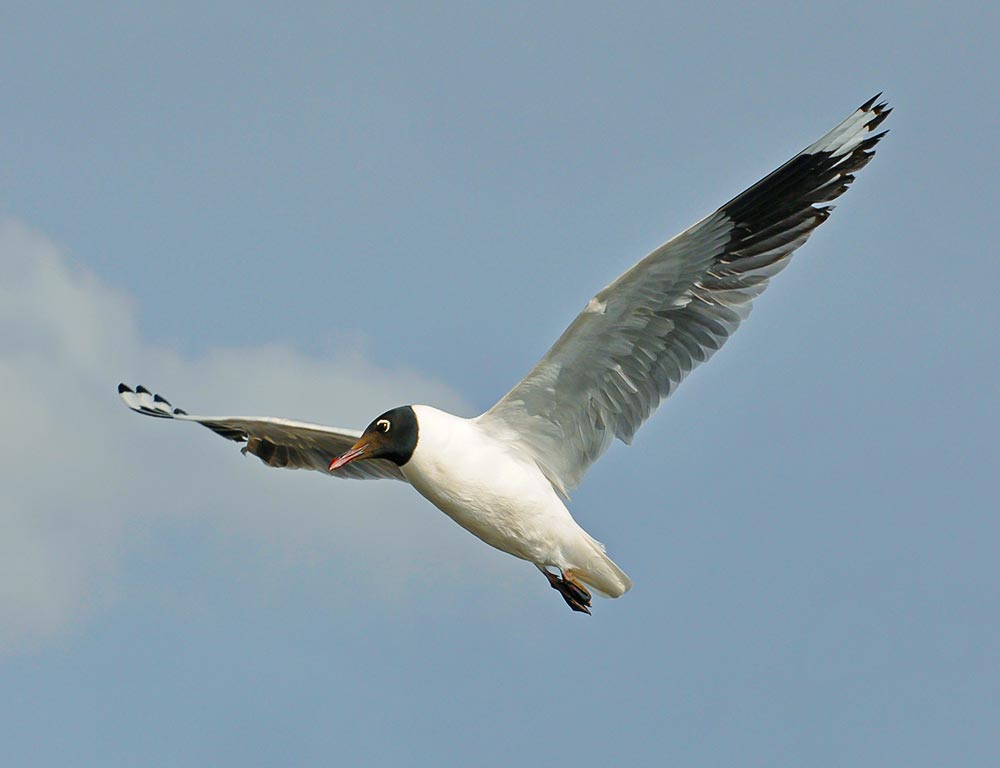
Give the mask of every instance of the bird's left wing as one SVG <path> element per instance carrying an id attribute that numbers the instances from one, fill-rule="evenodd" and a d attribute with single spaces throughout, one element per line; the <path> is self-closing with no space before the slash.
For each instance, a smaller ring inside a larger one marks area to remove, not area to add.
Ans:
<path id="1" fill-rule="evenodd" d="M 257 456 L 268 466 L 295 469 L 317 470 L 336 477 L 362 479 L 388 478 L 406 481 L 396 463 L 381 459 L 374 459 L 349 464 L 332 472 L 328 468 L 331 460 L 348 450 L 361 435 L 360 431 L 343 429 L 277 418 L 261 417 L 211 417 L 190 415 L 178 408 L 174 408 L 167 400 L 140 385 L 135 390 L 121 383 L 118 390 L 123 401 L 131 410 L 150 417 L 198 423 L 227 439 L 246 443 L 241 451 Z"/>
<path id="2" fill-rule="evenodd" d="M 579 482 L 587 468 L 604 453 L 614 436 L 628 443 L 641 425 L 692 369 L 720 348 L 749 314 L 752 303 L 833 208 L 826 204 L 841 195 L 871 158 L 882 134 L 874 131 L 889 113 L 889 108 L 875 97 L 798 155 L 709 216 L 661 246 L 596 295 L 531 372 L 489 411 L 479 417 L 479 423 L 496 437 L 528 452 L 558 491 L 564 494 Z"/>

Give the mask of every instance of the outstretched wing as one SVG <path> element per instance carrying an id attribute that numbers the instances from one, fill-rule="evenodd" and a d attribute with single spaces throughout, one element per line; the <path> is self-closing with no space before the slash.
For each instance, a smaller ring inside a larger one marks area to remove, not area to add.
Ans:
<path id="1" fill-rule="evenodd" d="M 704 219 L 661 246 L 596 295 L 531 372 L 479 420 L 498 437 L 514 441 L 530 451 L 551 482 L 562 493 L 577 485 L 590 465 L 604 453 L 614 436 L 628 443 L 642 424 L 691 370 L 718 350 L 750 313 L 752 303 L 818 225 L 827 219 L 833 206 L 824 205 L 840 196 L 875 153 L 873 149 L 884 133 L 873 133 L 891 110 L 876 96 L 803 152 Z"/>
<path id="2" fill-rule="evenodd" d="M 198 423 L 227 439 L 246 443 L 241 451 L 257 456 L 268 466 L 295 469 L 312 469 L 337 477 L 365 479 L 386 478 L 405 480 L 398 466 L 388 460 L 376 459 L 352 463 L 332 472 L 327 469 L 331 460 L 348 450 L 361 435 L 360 431 L 342 429 L 276 418 L 194 416 L 174 407 L 165 399 L 140 385 L 134 390 L 121 383 L 117 389 L 123 401 L 133 411 L 151 417 Z"/>

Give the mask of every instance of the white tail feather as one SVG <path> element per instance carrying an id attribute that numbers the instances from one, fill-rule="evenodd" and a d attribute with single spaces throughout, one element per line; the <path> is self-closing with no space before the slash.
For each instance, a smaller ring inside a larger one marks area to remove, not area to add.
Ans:
<path id="1" fill-rule="evenodd" d="M 590 538 L 596 557 L 590 559 L 585 568 L 578 567 L 573 569 L 574 575 L 605 597 L 616 598 L 626 593 L 632 587 L 632 581 L 628 576 L 606 553 L 604 545 L 600 542 Z"/>

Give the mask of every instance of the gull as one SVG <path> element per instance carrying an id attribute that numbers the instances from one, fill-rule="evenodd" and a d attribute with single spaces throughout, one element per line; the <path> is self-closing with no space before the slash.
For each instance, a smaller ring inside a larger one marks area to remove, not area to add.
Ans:
<path id="1" fill-rule="evenodd" d="M 534 564 L 574 611 L 590 614 L 592 589 L 605 597 L 618 598 L 631 588 L 631 580 L 569 513 L 569 493 L 616 437 L 628 445 L 642 424 L 696 366 L 713 356 L 749 315 L 752 303 L 834 208 L 829 203 L 844 193 L 886 132 L 874 132 L 891 111 L 879 94 L 782 166 L 648 255 L 594 296 L 537 365 L 493 407 L 475 418 L 463 418 L 426 405 L 405 405 L 384 412 L 361 431 L 268 417 L 192 416 L 146 388 L 119 385 L 118 392 L 128 408 L 151 417 L 199 423 L 227 439 L 245 443 L 242 449 L 273 467 L 310 469 L 345 478 L 389 478 L 405 481 L 462 527 L 493 547 Z"/>

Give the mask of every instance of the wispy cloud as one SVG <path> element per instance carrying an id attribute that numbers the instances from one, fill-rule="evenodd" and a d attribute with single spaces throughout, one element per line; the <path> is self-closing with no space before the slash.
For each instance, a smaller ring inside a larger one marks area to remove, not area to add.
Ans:
<path id="1" fill-rule="evenodd" d="M 427 586 L 418 566 L 431 560 L 460 567 L 468 554 L 481 555 L 480 547 L 444 525 L 427 525 L 438 514 L 401 483 L 336 481 L 313 473 L 272 470 L 198 426 L 143 419 L 127 412 L 118 402 L 115 386 L 120 379 L 158 389 L 180 407 L 199 413 L 278 415 L 357 427 L 385 408 L 407 402 L 428 402 L 461 412 L 469 410 L 449 388 L 414 371 L 380 368 L 355 348 L 330 359 L 315 359 L 282 345 L 217 350 L 193 360 L 169 349 L 141 343 L 130 299 L 71 263 L 63 251 L 40 233 L 10 219 L 0 227 L 0 377 L 2 381 L 0 461 L 5 473 L 0 489 L 0 650 L 17 648 L 60 633 L 121 595 L 116 587 L 134 532 L 185 518 L 209 519 L 225 535 L 247 536 L 264 542 L 265 557 L 295 563 L 337 557 L 365 588 L 385 595 Z"/>

